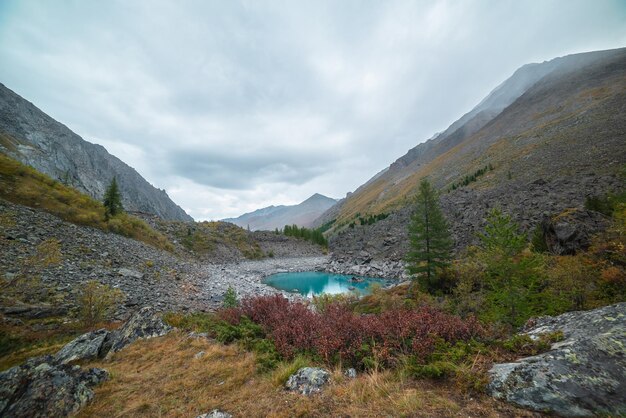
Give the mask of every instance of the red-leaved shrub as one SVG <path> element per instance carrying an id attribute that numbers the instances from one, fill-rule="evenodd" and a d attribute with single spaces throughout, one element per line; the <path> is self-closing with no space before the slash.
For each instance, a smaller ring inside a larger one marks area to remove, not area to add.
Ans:
<path id="1" fill-rule="evenodd" d="M 344 304 L 331 304 L 322 312 L 314 312 L 302 303 L 289 301 L 281 295 L 274 295 L 243 299 L 240 308 L 222 313 L 222 318 L 231 323 L 238 322 L 240 318 L 233 311 L 237 310 L 262 327 L 275 344 L 277 350 L 282 356 L 289 358 L 300 352 L 307 352 L 319 356 L 329 363 L 341 362 L 359 367 L 363 365 L 365 358 L 375 358 L 378 363 L 384 365 L 393 364 L 400 355 L 415 355 L 423 358 L 431 354 L 437 341 L 444 341 L 452 344 L 458 341 L 465 341 L 484 334 L 484 330 L 478 321 L 472 318 L 465 320 L 432 307 L 425 306 L 417 309 L 396 309 L 373 315 L 365 315 L 355 314 Z"/>

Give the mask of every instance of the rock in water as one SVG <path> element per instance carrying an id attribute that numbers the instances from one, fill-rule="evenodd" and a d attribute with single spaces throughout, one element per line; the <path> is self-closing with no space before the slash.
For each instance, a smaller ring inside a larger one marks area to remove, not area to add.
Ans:
<path id="1" fill-rule="evenodd" d="M 112 342 L 109 354 L 116 352 L 140 338 L 150 338 L 162 336 L 170 332 L 173 328 L 164 323 L 153 308 L 149 307 L 143 307 L 138 311 L 119 329 L 113 332 Z"/>
<path id="2" fill-rule="evenodd" d="M 0 417 L 65 417 L 73 414 L 94 397 L 91 388 L 107 379 L 108 375 L 105 370 L 95 368 L 83 370 L 78 366 L 57 363 L 52 356 L 44 356 L 31 359 L 25 363 L 0 373 Z"/>
<path id="3" fill-rule="evenodd" d="M 95 359 L 104 357 L 108 353 L 108 348 L 106 342 L 110 334 L 106 329 L 99 329 L 101 330 L 94 331 L 81 335 L 63 347 L 55 356 L 55 360 L 61 364 L 65 364 L 74 361 Z"/>
<path id="4" fill-rule="evenodd" d="M 232 415 L 228 413 L 221 411 L 217 409 L 215 409 L 210 412 L 205 414 L 200 415 L 196 418 L 232 418 Z"/>
<path id="5" fill-rule="evenodd" d="M 626 302 L 589 311 L 568 313 L 554 317 L 542 317 L 530 322 L 525 331 L 532 339 L 544 333 L 562 331 L 566 339 L 552 345 L 551 351 L 535 356 L 521 359 L 514 363 L 497 364 L 490 370 L 491 380 L 488 389 L 492 396 L 532 410 L 555 413 L 563 416 L 578 417 L 601 415 L 614 416 L 626 416 Z"/>
<path id="6" fill-rule="evenodd" d="M 286 384 L 286 388 L 291 391 L 296 391 L 304 395 L 309 395 L 315 393 L 320 392 L 322 387 L 330 381 L 330 373 L 324 369 L 318 368 L 305 367 L 300 369 L 294 374 L 290 376 Z"/>

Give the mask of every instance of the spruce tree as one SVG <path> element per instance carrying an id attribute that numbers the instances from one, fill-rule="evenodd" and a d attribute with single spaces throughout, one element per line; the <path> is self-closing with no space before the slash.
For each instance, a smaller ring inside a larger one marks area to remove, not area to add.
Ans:
<path id="1" fill-rule="evenodd" d="M 410 243 L 410 248 L 406 258 L 408 265 L 407 270 L 415 278 L 422 289 L 430 293 L 437 293 L 443 286 L 439 285 L 437 277 L 438 271 L 449 264 L 451 258 L 452 242 L 445 217 L 439 207 L 439 197 L 437 192 L 427 180 L 423 179 L 420 184 L 414 213 L 408 230 Z"/>
<path id="2" fill-rule="evenodd" d="M 105 215 L 107 219 L 120 213 L 124 211 L 121 200 L 121 195 L 117 183 L 115 176 L 106 190 L 104 196 L 103 202 L 105 209 Z"/>

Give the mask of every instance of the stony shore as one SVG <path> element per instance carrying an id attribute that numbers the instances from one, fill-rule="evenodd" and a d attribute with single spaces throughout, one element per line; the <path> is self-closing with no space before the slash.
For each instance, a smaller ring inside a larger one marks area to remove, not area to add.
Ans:
<path id="1" fill-rule="evenodd" d="M 210 309 L 220 304 L 223 295 L 231 285 L 240 297 L 281 293 L 290 299 L 299 297 L 291 293 L 280 291 L 263 283 L 263 279 L 273 274 L 283 272 L 316 271 L 324 271 L 329 261 L 329 256 L 320 256 L 316 257 L 276 258 L 254 260 L 218 265 L 201 265 L 198 281 L 200 289 L 198 294 Z"/>
<path id="2" fill-rule="evenodd" d="M 321 248 L 307 242 L 273 234 L 255 236 L 267 255 L 271 252 L 277 256 L 254 260 L 242 259 L 236 260 L 217 256 L 207 260 L 183 254 L 166 252 L 134 240 L 92 228 L 71 224 L 45 212 L 0 200 L 0 277 L 11 289 L 0 297 L 0 313 L 20 319 L 37 318 L 75 312 L 83 283 L 93 280 L 120 289 L 124 295 L 124 300 L 114 317 L 123 321 L 133 312 L 144 306 L 151 306 L 160 311 L 208 311 L 219 307 L 228 288 L 232 287 L 240 297 L 281 293 L 290 299 L 301 298 L 297 294 L 280 291 L 263 283 L 263 279 L 272 274 L 282 272 L 319 271 L 377 277 L 402 278 L 397 264 L 372 262 L 366 257 L 357 263 L 338 263 L 329 255 L 323 255 Z M 42 245 L 53 241 L 58 253 L 58 260 L 45 265 L 40 262 Z"/>

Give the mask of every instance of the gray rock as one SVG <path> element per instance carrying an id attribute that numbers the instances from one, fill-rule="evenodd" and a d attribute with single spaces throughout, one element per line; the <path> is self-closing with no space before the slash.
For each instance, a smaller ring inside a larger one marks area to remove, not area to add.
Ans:
<path id="1" fill-rule="evenodd" d="M 146 339 L 165 335 L 171 331 L 172 327 L 164 323 L 153 308 L 149 307 L 143 307 L 138 311 L 119 329 L 113 332 L 109 354 L 116 352 L 140 338 Z"/>
<path id="2" fill-rule="evenodd" d="M 535 356 L 521 359 L 514 363 L 496 364 L 490 371 L 490 382 L 488 389 L 492 396 L 532 410 L 554 413 L 558 415 L 576 417 L 602 415 L 620 416 L 626 414 L 626 302 L 589 311 L 568 313 L 555 317 L 544 317 L 530 321 L 524 332 L 532 338 L 538 338 L 542 333 L 562 331 L 566 339 L 553 345 L 551 351 Z"/>
<path id="3" fill-rule="evenodd" d="M 6 315 L 29 319 L 38 319 L 67 315 L 67 308 L 63 307 L 47 305 L 29 305 L 21 304 L 19 305 L 6 307 L 2 308 L 2 312 Z"/>
<path id="4" fill-rule="evenodd" d="M 232 418 L 232 415 L 230 414 L 217 409 L 214 409 L 208 413 L 200 415 L 196 418 Z"/>
<path id="5" fill-rule="evenodd" d="M 73 361 L 88 360 L 99 358 L 103 358 L 107 353 L 110 347 L 105 343 L 110 335 L 109 331 L 105 329 L 100 329 L 100 330 L 89 332 L 78 337 L 63 347 L 55 356 L 55 360 L 62 365 Z"/>
<path id="6" fill-rule="evenodd" d="M 121 268 L 117 271 L 119 275 L 125 277 L 131 277 L 137 279 L 142 279 L 144 276 L 144 274 L 135 270 L 130 269 L 126 268 Z"/>
<path id="7" fill-rule="evenodd" d="M 591 243 L 591 236 L 604 228 L 608 225 L 607 219 L 600 213 L 584 210 L 569 211 L 565 216 L 560 216 L 554 219 L 544 218 L 541 224 L 543 235 L 550 252 L 560 255 L 572 255 L 581 250 L 587 249 Z"/>
<path id="8" fill-rule="evenodd" d="M 84 370 L 77 366 L 58 364 L 51 355 L 30 359 L 25 363 L 0 373 L 0 416 L 25 417 L 64 417 L 74 414 L 89 401 L 93 398 L 92 388 L 107 379 L 108 375 L 105 370 L 95 368 Z"/>
<path id="9" fill-rule="evenodd" d="M 199 359 L 203 357 L 206 354 L 205 351 L 201 351 L 197 353 L 194 356 L 195 359 Z"/>
<path id="10" fill-rule="evenodd" d="M 286 384 L 286 389 L 290 391 L 298 392 L 304 395 L 310 395 L 321 391 L 322 387 L 330 381 L 330 373 L 326 370 L 319 368 L 306 367 L 300 369 L 294 374 L 290 376 Z"/>
<path id="11" fill-rule="evenodd" d="M 352 368 L 350 368 L 346 370 L 345 369 L 344 374 L 345 376 L 351 379 L 353 379 L 357 377 L 357 373 L 356 369 Z"/>

